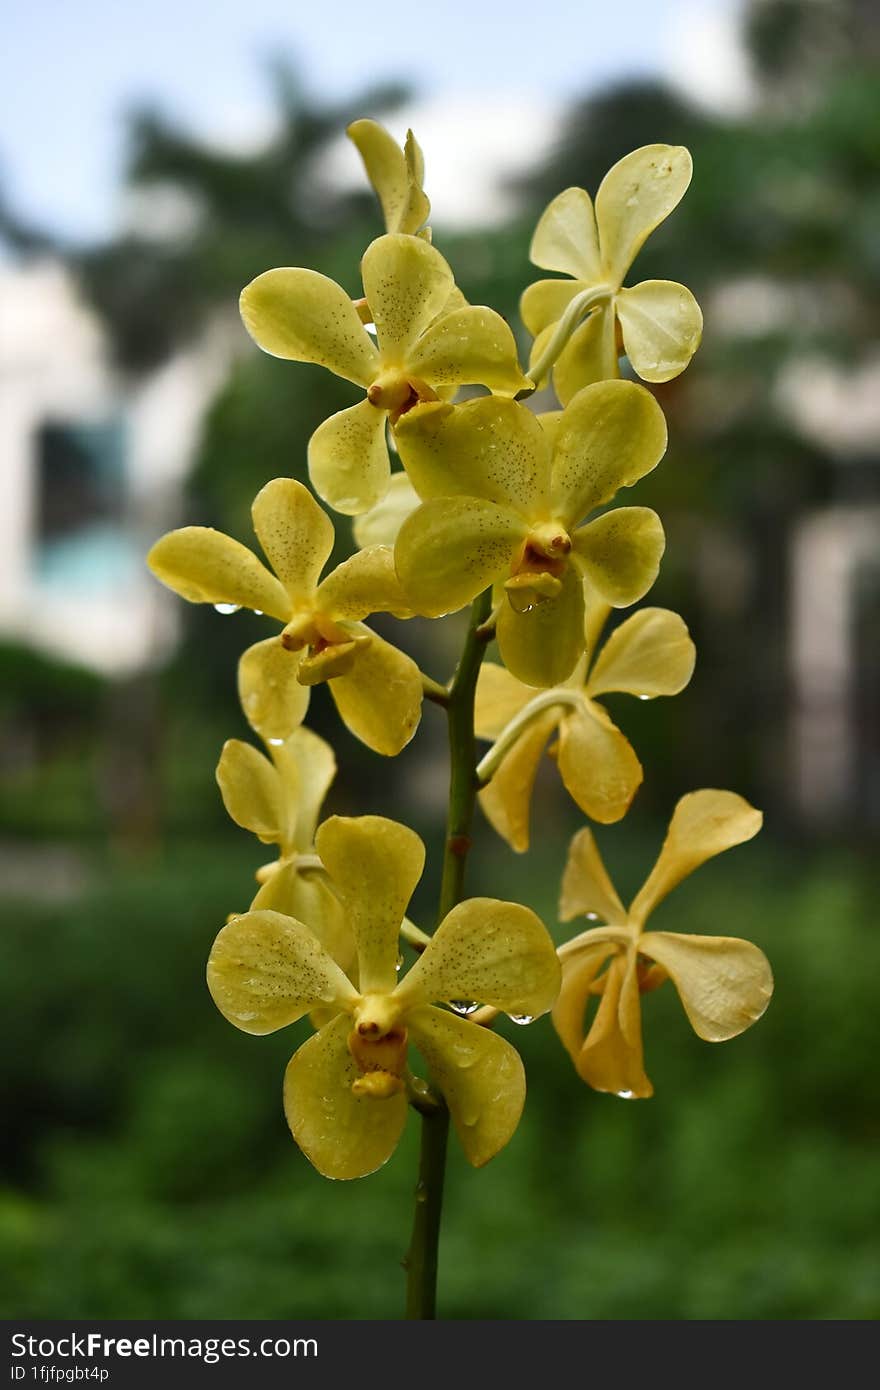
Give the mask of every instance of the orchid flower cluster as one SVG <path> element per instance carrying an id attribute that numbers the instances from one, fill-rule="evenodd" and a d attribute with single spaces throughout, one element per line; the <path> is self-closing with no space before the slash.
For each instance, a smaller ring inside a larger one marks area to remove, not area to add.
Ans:
<path id="1" fill-rule="evenodd" d="M 536 913 L 517 902 L 464 896 L 464 867 L 475 804 L 515 852 L 529 849 L 532 786 L 546 751 L 555 761 L 563 786 L 587 820 L 604 825 L 623 819 L 644 777 L 639 757 L 601 703 L 613 691 L 646 699 L 677 694 L 690 680 L 696 651 L 681 616 L 660 607 L 641 607 L 606 632 L 613 613 L 640 603 L 657 577 L 666 539 L 656 512 L 617 500 L 661 462 L 668 442 L 664 414 L 646 383 L 663 383 L 685 370 L 701 339 L 701 311 L 687 288 L 665 280 L 623 284 L 647 235 L 678 205 L 692 174 L 686 149 L 657 144 L 634 151 L 610 169 L 593 200 L 581 187 L 564 190 L 541 215 L 531 246 L 532 263 L 555 276 L 528 285 L 521 314 L 533 342 L 525 372 L 509 325 L 493 309 L 468 303 L 432 240 L 421 150 L 410 132 L 402 150 L 379 124 L 361 119 L 348 130 L 379 199 L 386 229 L 362 255 L 360 299 L 311 268 L 278 268 L 259 275 L 241 295 L 242 321 L 258 347 L 279 358 L 320 365 L 351 383 L 360 398 L 319 425 L 307 445 L 308 475 L 318 499 L 353 522 L 356 552 L 326 573 L 335 538 L 332 520 L 307 487 L 290 477 L 269 481 L 253 502 L 253 526 L 264 557 L 213 529 L 190 525 L 160 538 L 148 557 L 156 577 L 188 601 L 258 611 L 276 630 L 239 659 L 238 686 L 243 713 L 266 752 L 236 739 L 225 744 L 216 775 L 232 820 L 279 851 L 263 869 L 249 910 L 229 917 L 207 962 L 209 991 L 222 1014 L 244 1033 L 266 1034 L 308 1016 L 314 1031 L 292 1056 L 284 1081 L 284 1110 L 295 1141 L 322 1175 L 348 1179 L 369 1174 L 390 1158 L 412 1106 L 425 1117 L 448 1112 L 469 1163 L 482 1166 L 511 1139 L 522 1112 L 526 1086 L 520 1054 L 492 1025 L 501 1013 L 524 1022 L 548 1013 L 579 1075 L 593 1089 L 633 1098 L 653 1093 L 643 1062 L 641 996 L 671 979 L 697 1035 L 712 1042 L 733 1037 L 761 1017 L 773 989 L 763 952 L 745 940 L 644 930 L 650 911 L 701 862 L 756 835 L 762 815 L 734 792 L 701 789 L 679 800 L 657 862 L 628 909 L 616 894 L 588 826 L 574 835 L 562 883 L 560 917 L 579 926 L 558 949 Z M 321 819 L 321 806 L 337 768 L 331 747 L 305 726 L 311 688 L 325 683 L 348 730 L 378 755 L 395 757 L 416 734 L 425 697 L 446 708 L 450 728 L 451 787 L 438 928 L 430 936 L 406 916 L 426 858 L 422 840 L 407 826 L 377 814 Z M 442 685 L 368 624 L 373 614 L 439 619 L 470 606 L 471 616 L 458 670 Z M 553 385 L 560 406 L 534 411 Z M 412 948 L 416 962 L 402 974 L 402 944 Z M 500 661 L 483 660 L 494 639 Z M 490 744 L 477 762 L 475 738 Z"/>

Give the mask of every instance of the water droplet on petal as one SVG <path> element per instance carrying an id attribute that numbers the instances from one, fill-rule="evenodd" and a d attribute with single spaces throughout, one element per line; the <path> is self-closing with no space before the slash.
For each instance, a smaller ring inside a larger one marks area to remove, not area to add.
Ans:
<path id="1" fill-rule="evenodd" d="M 508 1016 L 512 1022 L 518 1025 L 523 1026 L 531 1024 L 534 1020 L 534 1016 L 526 1015 L 525 1014 L 521 1015 L 510 1014 Z"/>
<path id="2" fill-rule="evenodd" d="M 650 694 L 642 694 L 638 696 L 639 700 L 644 701 L 648 701 L 653 698 Z"/>
<path id="3" fill-rule="evenodd" d="M 281 738 L 268 738 L 267 743 L 272 746 L 282 746 L 285 741 Z"/>
<path id="4" fill-rule="evenodd" d="M 263 610 L 254 609 L 252 610 L 256 616 L 263 616 L 264 614 Z"/>
<path id="5" fill-rule="evenodd" d="M 403 966 L 404 962 L 404 957 L 402 953 L 398 955 L 395 965 L 395 970 L 399 973 Z"/>
<path id="6" fill-rule="evenodd" d="M 585 914 L 587 920 L 592 921 L 599 921 L 600 919 L 598 913 L 591 911 Z"/>
<path id="7" fill-rule="evenodd" d="M 216 603 L 213 605 L 216 612 L 222 615 L 230 615 L 240 611 L 242 605 L 226 603 Z"/>
<path id="8" fill-rule="evenodd" d="M 634 1094 L 632 1090 L 622 1090 L 616 1093 L 619 1098 L 627 1100 L 634 1098 Z"/>
<path id="9" fill-rule="evenodd" d="M 461 1016 L 467 1017 L 477 1011 L 480 1006 L 478 1002 L 472 1001 L 467 1001 L 455 1000 L 450 1002 L 450 1007 L 453 1011 Z"/>

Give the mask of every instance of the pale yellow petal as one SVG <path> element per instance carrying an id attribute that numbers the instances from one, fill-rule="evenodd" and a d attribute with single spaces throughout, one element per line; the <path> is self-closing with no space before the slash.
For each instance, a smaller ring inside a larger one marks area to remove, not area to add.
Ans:
<path id="1" fill-rule="evenodd" d="M 227 812 L 237 824 L 254 833 L 263 843 L 279 843 L 284 834 L 282 792 L 278 771 L 269 760 L 255 748 L 239 740 L 228 740 L 224 745 L 216 771 L 216 777 Z"/>
<path id="2" fill-rule="evenodd" d="M 227 535 L 210 528 L 191 526 L 170 532 L 158 540 L 147 555 L 147 564 L 161 582 L 188 601 L 250 608 L 286 622 L 290 612 L 290 600 L 283 586 L 248 548 Z"/>
<path id="3" fill-rule="evenodd" d="M 291 847 L 302 853 L 308 852 L 313 844 L 315 829 L 322 805 L 336 774 L 337 766 L 335 754 L 329 743 L 309 729 L 299 727 L 282 745 L 273 747 L 272 756 L 282 781 L 282 795 L 286 803 L 286 819 L 292 828 Z"/>
<path id="4" fill-rule="evenodd" d="M 426 241 L 400 232 L 377 238 L 366 250 L 361 265 L 365 294 L 376 330 L 383 366 L 404 366 L 415 343 L 441 311 L 454 285 L 452 272 L 443 257 Z"/>
<path id="5" fill-rule="evenodd" d="M 626 912 L 605 868 L 593 835 L 589 828 L 583 828 L 573 838 L 570 845 L 562 883 L 559 910 L 560 920 L 567 921 L 581 914 L 592 920 L 601 920 L 611 925 L 623 925 L 626 920 Z"/>
<path id="6" fill-rule="evenodd" d="M 635 613 L 612 632 L 602 648 L 591 670 L 587 686 L 590 696 L 620 691 L 643 697 L 670 696 L 679 692 L 688 684 L 694 669 L 696 651 L 685 624 L 678 614 L 662 608 L 648 607 Z"/>
<path id="7" fill-rule="evenodd" d="M 423 499 L 467 495 L 510 507 L 530 516 L 546 508 L 550 477 L 550 449 L 548 440 L 535 415 L 520 403 L 495 397 L 485 397 L 455 407 L 440 403 L 415 408 L 401 418 L 394 435 L 412 485 Z"/>
<path id="8" fill-rule="evenodd" d="M 410 741 L 420 721 L 423 695 L 423 682 L 418 666 L 411 658 L 374 633 L 370 633 L 370 643 L 359 650 L 350 672 L 328 681 L 330 691 L 342 719 L 352 733 L 375 752 L 387 756 L 396 756 Z"/>
<path id="9" fill-rule="evenodd" d="M 479 672 L 475 701 L 475 730 L 478 737 L 494 740 L 508 724 L 538 692 L 536 688 L 525 685 L 514 677 L 503 667 L 494 662 L 484 661 Z"/>
<path id="10" fill-rule="evenodd" d="M 426 616 L 435 617 L 461 609 L 496 580 L 506 578 L 518 549 L 526 539 L 528 528 L 521 516 L 513 510 L 479 498 L 459 496 L 433 499 L 426 502 L 403 523 L 395 548 L 395 563 L 404 590 L 415 611 Z"/>
<path id="11" fill-rule="evenodd" d="M 388 490 L 384 497 L 366 512 L 358 516 L 353 523 L 353 533 L 356 544 L 362 549 L 375 545 L 394 545 L 404 520 L 420 505 L 421 500 L 412 485 L 406 472 L 398 472 L 391 475 Z"/>
<path id="12" fill-rule="evenodd" d="M 529 332 L 536 338 L 545 329 L 559 320 L 573 297 L 586 287 L 583 282 L 576 280 L 540 280 L 527 287 L 520 299 L 520 315 Z"/>
<path id="13" fill-rule="evenodd" d="M 242 654 L 238 667 L 238 692 L 243 711 L 250 725 L 266 742 L 273 743 L 285 740 L 302 722 L 308 710 L 310 690 L 297 680 L 301 654 L 286 650 L 277 636 L 253 645 Z"/>
<path id="14" fill-rule="evenodd" d="M 338 284 L 314 270 L 302 268 L 279 268 L 262 273 L 244 289 L 240 298 L 240 310 L 245 327 L 258 346 L 271 355 L 291 360 L 322 365 L 343 378 L 365 387 L 372 382 L 378 367 L 378 353 L 350 298 Z"/>
<path id="15" fill-rule="evenodd" d="M 496 631 L 500 652 L 507 667 L 518 679 L 532 686 L 551 687 L 562 683 L 571 673 L 584 648 L 584 606 L 582 581 L 572 566 L 567 566 L 562 576 L 562 588 L 557 596 L 537 603 L 525 612 L 517 612 L 508 601 L 503 603 L 498 617 Z"/>
<path id="16" fill-rule="evenodd" d="M 682 285 L 667 281 L 644 281 L 631 289 L 621 289 L 615 297 L 616 310 L 620 322 L 625 350 L 633 369 L 642 379 L 656 383 L 665 382 L 679 375 L 687 366 L 700 344 L 702 333 L 702 313 L 692 293 Z"/>
<path id="17" fill-rule="evenodd" d="M 556 436 L 552 465 L 552 492 L 554 513 L 572 526 L 596 508 L 610 502 L 621 487 L 629 487 L 656 467 L 666 450 L 667 434 L 664 416 L 657 402 L 647 389 L 633 382 L 617 380 L 596 383 L 580 390 L 564 411 Z"/>
<path id="18" fill-rule="evenodd" d="M 620 160 L 605 176 L 596 195 L 595 210 L 604 274 L 616 287 L 621 284 L 628 269 L 647 237 L 675 208 L 689 185 L 692 173 L 692 158 L 685 147 L 656 144 L 637 149 Z"/>
<path id="19" fill-rule="evenodd" d="M 352 985 L 306 925 L 276 912 L 261 910 L 235 917 L 218 933 L 208 961 L 207 980 L 213 1000 L 224 1017 L 244 1032 L 260 1036 L 295 1022 L 319 1004 L 351 1009 L 359 997 Z"/>
<path id="20" fill-rule="evenodd" d="M 602 277 L 596 221 L 590 197 L 583 188 L 570 187 L 559 194 L 551 201 L 541 216 L 532 239 L 529 255 L 532 263 L 544 269 L 557 271 L 592 284 L 600 282 Z"/>
<path id="21" fill-rule="evenodd" d="M 585 700 L 579 708 L 567 710 L 560 726 L 557 760 L 563 783 L 578 806 L 592 819 L 603 824 L 615 823 L 625 815 L 643 779 L 641 764 L 628 741 L 600 706 Z"/>
<path id="22" fill-rule="evenodd" d="M 557 708 L 545 711 L 530 722 L 502 760 L 488 784 L 479 794 L 481 809 L 497 833 L 518 853 L 525 852 L 529 847 L 530 806 L 532 793 L 541 758 L 548 740 L 558 723 L 561 711 Z"/>
<path id="23" fill-rule="evenodd" d="M 252 515 L 255 532 L 272 567 L 294 602 L 311 597 L 334 545 L 334 529 L 332 523 L 304 485 L 294 479 L 279 478 L 265 484 L 252 504 Z"/>
<path id="24" fill-rule="evenodd" d="M 319 586 L 316 601 L 321 610 L 337 620 L 360 620 L 374 613 L 383 612 L 391 613 L 400 618 L 413 616 L 395 571 L 393 547 L 386 545 L 379 545 L 358 551 L 334 569 Z"/>
<path id="25" fill-rule="evenodd" d="M 644 1070 L 641 1030 L 641 1014 L 635 951 L 627 955 L 621 954 L 611 962 L 597 1013 L 576 1062 L 577 1073 L 594 1089 L 627 1098 L 649 1098 L 653 1093 L 653 1087 Z"/>
<path id="26" fill-rule="evenodd" d="M 430 212 L 430 203 L 421 188 L 422 175 L 418 148 L 412 139 L 410 146 L 411 156 L 410 160 L 384 128 L 373 120 L 361 119 L 348 126 L 347 134 L 359 151 L 368 177 L 379 199 L 387 232 L 415 233 L 425 222 Z"/>
<path id="27" fill-rule="evenodd" d="M 585 1016 L 587 1005 L 592 995 L 592 987 L 605 961 L 618 949 L 614 942 L 606 941 L 588 945 L 566 959 L 563 968 L 560 993 L 552 1011 L 552 1022 L 561 1042 L 576 1067 L 585 1038 Z"/>
<path id="28" fill-rule="evenodd" d="M 480 1168 L 505 1146 L 515 1131 L 523 1109 L 526 1090 L 525 1073 L 519 1055 L 509 1042 L 492 1031 L 446 1011 L 426 1006 L 413 1011 L 407 1019 L 412 1041 L 427 1062 L 433 1080 L 444 1095 L 458 1137 L 468 1162 Z"/>
<path id="29" fill-rule="evenodd" d="M 353 1094 L 352 1085 L 361 1074 L 346 1044 L 352 1021 L 342 1014 L 325 1025 L 291 1057 L 284 1077 L 284 1110 L 291 1133 L 305 1156 L 323 1176 L 334 1179 L 352 1179 L 368 1175 L 383 1165 L 395 1150 L 405 1125 L 408 1106 L 403 1090 L 381 1100 Z"/>
<path id="30" fill-rule="evenodd" d="M 340 903 L 332 889 L 326 874 L 316 869 L 302 870 L 294 858 L 280 862 L 261 886 L 250 906 L 251 911 L 268 910 L 293 918 L 307 926 L 335 962 L 348 974 L 356 964 L 356 956 L 354 938 Z"/>
<path id="31" fill-rule="evenodd" d="M 560 984 L 560 967 L 553 943 L 543 923 L 532 910 L 519 904 L 488 898 L 469 898 L 450 910 L 419 959 L 396 988 L 395 997 L 406 1010 L 422 1004 L 474 1000 L 517 1016 L 536 1017 L 546 1013 L 554 1004 Z"/>
<path id="32" fill-rule="evenodd" d="M 620 507 L 601 515 L 577 531 L 573 538 L 573 550 L 580 568 L 590 586 L 612 607 L 626 607 L 642 598 L 656 580 L 665 546 L 665 537 L 659 517 L 650 509 L 642 507 Z"/>
<path id="33" fill-rule="evenodd" d="M 481 384 L 494 391 L 513 395 L 531 384 L 519 367 L 516 343 L 510 328 L 501 315 L 488 307 L 468 305 L 438 319 L 421 336 L 407 356 L 407 366 L 412 373 L 432 386 Z"/>
<path id="34" fill-rule="evenodd" d="M 683 796 L 677 803 L 659 856 L 647 880 L 631 905 L 630 917 L 641 924 L 675 886 L 707 860 L 728 849 L 753 838 L 761 828 L 763 815 L 737 794 L 725 790 L 703 789 Z"/>
<path id="35" fill-rule="evenodd" d="M 735 938 L 652 932 L 640 936 L 639 952 L 664 967 L 676 986 L 688 1017 L 696 1033 L 707 1042 L 723 1041 L 742 1033 L 764 1014 L 773 992 L 773 977 L 769 963 L 761 950 L 751 942 Z"/>
<path id="36" fill-rule="evenodd" d="M 390 461 L 386 437 L 387 413 L 366 400 L 331 416 L 320 425 L 310 438 L 308 446 L 309 476 L 316 491 L 334 510 L 347 515 L 356 515 L 377 504 L 387 491 L 390 474 Z"/>
<path id="37" fill-rule="evenodd" d="M 620 379 L 620 372 L 614 310 L 610 301 L 597 306 L 575 330 L 559 356 L 553 370 L 553 385 L 562 406 L 567 406 L 584 387 L 603 381 Z"/>
<path id="38" fill-rule="evenodd" d="M 389 993 L 396 987 L 399 931 L 410 899 L 421 876 L 425 858 L 424 845 L 416 833 L 399 823 L 377 815 L 354 818 L 333 816 L 319 827 L 315 844 L 352 927 L 357 945 L 360 993 Z"/>

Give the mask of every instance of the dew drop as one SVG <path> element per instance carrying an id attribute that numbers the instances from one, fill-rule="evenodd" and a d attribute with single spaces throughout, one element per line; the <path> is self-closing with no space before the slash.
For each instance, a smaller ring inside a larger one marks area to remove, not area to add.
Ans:
<path id="1" fill-rule="evenodd" d="M 281 738 L 268 738 L 267 743 L 272 746 L 278 747 L 279 746 L 283 746 L 284 740 Z"/>
<path id="2" fill-rule="evenodd" d="M 455 1000 L 450 1002 L 450 1008 L 459 1015 L 466 1017 L 474 1013 L 480 1007 L 478 1002 L 470 1001 Z"/>
<path id="3" fill-rule="evenodd" d="M 650 694 L 642 694 L 637 697 L 642 701 L 647 701 L 653 698 Z"/>
<path id="4" fill-rule="evenodd" d="M 617 1093 L 618 1098 L 629 1100 L 634 1098 L 634 1094 L 632 1090 L 622 1090 Z"/>
<path id="5" fill-rule="evenodd" d="M 598 913 L 591 911 L 585 914 L 587 920 L 592 921 L 599 921 L 600 919 Z"/>
<path id="6" fill-rule="evenodd" d="M 233 614 L 239 611 L 242 605 L 225 603 L 217 603 L 213 605 L 216 612 L 224 616 Z"/>
<path id="7" fill-rule="evenodd" d="M 524 1014 L 522 1015 L 510 1014 L 508 1016 L 513 1023 L 521 1026 L 530 1025 L 534 1020 L 534 1016 Z"/>
<path id="8" fill-rule="evenodd" d="M 255 609 L 253 610 L 252 610 L 256 616 L 263 616 L 265 611 L 261 610 Z"/>
<path id="9" fill-rule="evenodd" d="M 404 962 L 404 958 L 402 953 L 398 955 L 395 965 L 395 969 L 398 974 L 403 966 Z"/>

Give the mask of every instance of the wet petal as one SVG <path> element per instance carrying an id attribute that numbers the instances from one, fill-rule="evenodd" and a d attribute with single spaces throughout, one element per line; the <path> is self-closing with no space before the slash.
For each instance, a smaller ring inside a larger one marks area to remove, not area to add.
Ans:
<path id="1" fill-rule="evenodd" d="M 322 805 L 336 774 L 337 766 L 335 754 L 330 744 L 309 729 L 299 728 L 279 747 L 273 748 L 273 757 L 282 779 L 282 792 L 288 804 L 286 815 L 292 827 L 292 846 L 300 852 L 308 852 L 313 844 L 315 829 Z"/>
<path id="2" fill-rule="evenodd" d="M 294 601 L 311 597 L 334 544 L 334 529 L 332 523 L 304 485 L 293 479 L 278 478 L 265 485 L 254 500 L 252 514 L 255 532 L 272 567 Z"/>
<path id="3" fill-rule="evenodd" d="M 625 351 L 635 372 L 643 379 L 652 382 L 665 382 L 679 375 L 686 367 L 699 346 L 702 334 L 702 314 L 696 299 L 685 286 L 667 281 L 655 280 L 644 282 L 630 289 L 620 289 L 615 300 L 617 313 L 621 326 Z"/>
<path id="4" fill-rule="evenodd" d="M 395 548 L 395 562 L 404 590 L 414 609 L 425 616 L 436 617 L 462 608 L 497 579 L 505 578 L 519 546 L 526 540 L 527 526 L 523 519 L 511 509 L 475 497 L 445 497 L 427 501 L 403 523 Z"/>
<path id="5" fill-rule="evenodd" d="M 294 858 L 281 862 L 261 886 L 251 905 L 251 911 L 270 910 L 305 924 L 336 963 L 347 973 L 357 964 L 354 939 L 340 903 L 333 891 L 325 874 L 319 870 L 301 870 Z"/>
<path id="6" fill-rule="evenodd" d="M 562 883 L 559 910 L 560 920 L 567 921 L 584 914 L 591 919 L 599 919 L 612 925 L 625 924 L 627 914 L 605 868 L 593 835 L 589 828 L 584 828 L 572 838 Z"/>
<path id="7" fill-rule="evenodd" d="M 217 780 L 227 812 L 237 824 L 257 835 L 263 843 L 276 843 L 281 841 L 283 834 L 282 790 L 278 772 L 269 760 L 255 748 L 239 740 L 228 740 L 224 745 L 216 771 Z"/>
<path id="8" fill-rule="evenodd" d="M 703 863 L 721 852 L 753 838 L 761 828 L 763 815 L 737 794 L 725 790 L 703 789 L 682 797 L 676 805 L 660 854 L 646 882 L 631 905 L 630 917 L 642 923 L 674 887 Z"/>
<path id="9" fill-rule="evenodd" d="M 627 955 L 621 954 L 611 963 L 597 1013 L 577 1060 L 576 1065 L 579 1075 L 596 1090 L 630 1098 L 649 1098 L 653 1093 L 653 1086 L 644 1071 L 640 1004 L 635 951 Z"/>
<path id="10" fill-rule="evenodd" d="M 233 1025 L 250 1034 L 265 1035 L 298 1020 L 313 1008 L 325 1004 L 348 1009 L 358 1000 L 356 990 L 306 925 L 273 911 L 259 910 L 235 917 L 221 930 L 214 943 L 207 966 L 208 987 L 218 1009 Z"/>
<path id="11" fill-rule="evenodd" d="M 253 645 L 242 654 L 238 667 L 238 692 L 243 711 L 250 725 L 264 740 L 271 742 L 286 739 L 302 722 L 307 712 L 310 691 L 297 680 L 301 654 L 291 652 L 284 648 L 279 638 L 275 637 Z"/>
<path id="12" fill-rule="evenodd" d="M 531 385 L 520 369 L 516 343 L 510 328 L 501 315 L 488 307 L 467 305 L 440 318 L 424 332 L 406 358 L 409 371 L 433 386 L 480 384 L 492 390 L 512 395 Z"/>
<path id="13" fill-rule="evenodd" d="M 561 272 L 592 284 L 599 283 L 602 277 L 596 222 L 590 197 L 583 188 L 570 187 L 559 194 L 551 201 L 541 216 L 532 239 L 529 256 L 532 263 L 544 269 Z"/>
<path id="14" fill-rule="evenodd" d="M 690 183 L 692 171 L 691 156 L 685 147 L 657 144 L 643 147 L 625 156 L 604 177 L 597 193 L 595 208 L 604 274 L 615 286 L 619 286 L 642 245 L 650 234 L 676 207 Z"/>
<path id="15" fill-rule="evenodd" d="M 378 368 L 378 353 L 350 298 L 338 284 L 316 271 L 302 268 L 279 268 L 262 273 L 243 290 L 240 300 L 241 315 L 248 333 L 263 350 L 277 357 L 322 365 L 343 378 L 365 387 L 371 383 Z"/>
<path id="16" fill-rule="evenodd" d="M 602 648 L 590 673 L 587 689 L 592 697 L 607 692 L 625 692 L 638 696 L 670 696 L 679 692 L 688 684 L 694 669 L 696 651 L 686 626 L 680 616 L 666 609 L 649 607 L 634 614 L 613 631 Z"/>
<path id="17" fill-rule="evenodd" d="M 553 708 L 536 717 L 525 729 L 497 768 L 490 782 L 479 794 L 481 808 L 496 832 L 517 852 L 525 852 L 529 847 L 530 802 L 539 764 L 547 742 L 557 725 L 562 712 L 560 708 Z"/>
<path id="18" fill-rule="evenodd" d="M 476 1000 L 514 1015 L 537 1017 L 547 1012 L 555 1000 L 560 984 L 560 967 L 552 941 L 543 923 L 532 910 L 519 904 L 488 898 L 474 898 L 461 902 L 448 913 L 419 959 L 399 984 L 394 996 L 406 1010 L 427 1003 Z"/>
<path id="19" fill-rule="evenodd" d="M 665 546 L 665 537 L 659 517 L 651 509 L 640 507 L 621 507 L 605 513 L 577 531 L 573 538 L 573 548 L 584 576 L 601 598 L 614 607 L 625 607 L 637 601 L 650 589 L 656 579 Z"/>
<path id="20" fill-rule="evenodd" d="M 576 1067 L 585 1038 L 584 1020 L 587 1006 L 592 994 L 592 987 L 604 963 L 617 949 L 616 943 L 605 941 L 586 946 L 564 962 L 561 989 L 552 1013 L 552 1020 L 555 1030 L 572 1061 Z"/>
<path id="21" fill-rule="evenodd" d="M 341 718 L 353 734 L 374 751 L 385 756 L 396 756 L 410 741 L 420 721 L 424 686 L 419 668 L 411 658 L 374 633 L 370 633 L 370 643 L 359 650 L 350 672 L 329 680 L 329 688 Z"/>
<path id="22" fill-rule="evenodd" d="M 609 302 L 596 307 L 574 332 L 557 360 L 553 372 L 553 384 L 560 402 L 566 407 L 583 387 L 603 381 L 619 379 L 620 373 L 616 334 L 616 322 L 613 307 Z"/>
<path id="23" fill-rule="evenodd" d="M 246 607 L 286 621 L 290 613 L 290 600 L 283 586 L 248 548 L 226 535 L 211 528 L 193 526 L 171 531 L 154 544 L 147 557 L 149 567 L 161 582 L 188 601 Z"/>
<path id="24" fill-rule="evenodd" d="M 690 1022 L 698 1036 L 709 1042 L 723 1041 L 742 1033 L 764 1014 L 773 992 L 773 977 L 769 963 L 761 950 L 750 942 L 735 938 L 687 935 L 653 931 L 639 938 L 639 952 L 664 967 L 675 984 Z"/>
<path id="25" fill-rule="evenodd" d="M 361 156 L 368 178 L 379 198 L 387 232 L 414 233 L 423 225 L 430 213 L 430 204 L 421 187 L 422 175 L 417 171 L 421 161 L 417 162 L 418 148 L 413 139 L 412 157 L 409 161 L 390 134 L 380 124 L 363 118 L 350 124 L 346 132 Z"/>
<path id="26" fill-rule="evenodd" d="M 475 701 L 475 729 L 478 737 L 494 740 L 508 724 L 539 691 L 535 688 L 526 686 L 510 674 L 504 667 L 492 662 L 484 661 L 479 672 Z"/>
<path id="27" fill-rule="evenodd" d="M 600 706 L 585 700 L 579 708 L 567 711 L 561 723 L 557 757 L 560 774 L 567 790 L 580 808 L 592 819 L 603 824 L 616 822 L 625 815 L 643 779 L 642 767 L 629 742 Z"/>
<path id="28" fill-rule="evenodd" d="M 572 526 L 595 509 L 610 501 L 621 487 L 629 487 L 656 467 L 665 452 L 667 433 L 663 412 L 646 388 L 628 381 L 600 381 L 581 390 L 566 408 L 558 429 L 552 463 L 553 512 Z"/>
<path id="29" fill-rule="evenodd" d="M 384 497 L 366 512 L 358 516 L 352 525 L 356 544 L 362 549 L 375 545 L 394 545 L 404 520 L 420 506 L 421 500 L 404 471 L 392 474 L 387 492 Z"/>
<path id="30" fill-rule="evenodd" d="M 536 416 L 520 403 L 495 397 L 485 397 L 457 406 L 430 404 L 415 408 L 403 416 L 395 432 L 400 455 L 415 490 L 425 499 L 463 495 L 479 498 L 531 514 L 546 506 L 550 474 L 550 447 Z"/>
<path id="31" fill-rule="evenodd" d="M 584 648 L 584 606 L 582 581 L 572 566 L 567 566 L 562 576 L 562 588 L 559 594 L 536 604 L 525 612 L 517 612 L 508 601 L 503 603 L 497 621 L 497 639 L 502 657 L 509 670 L 519 679 L 532 686 L 551 687 L 562 683 L 571 673 Z"/>
<path id="32" fill-rule="evenodd" d="M 354 1095 L 351 1087 L 361 1074 L 346 1044 L 352 1021 L 342 1014 L 325 1025 L 295 1053 L 287 1067 L 284 1082 L 284 1110 L 292 1135 L 307 1158 L 324 1177 L 349 1180 L 374 1172 L 388 1160 L 398 1143 L 407 1118 L 407 1099 L 402 1091 L 382 1100 Z"/>
<path id="33" fill-rule="evenodd" d="M 385 495 L 390 475 L 390 461 L 386 438 L 387 413 L 366 400 L 331 416 L 320 425 L 310 438 L 308 448 L 309 476 L 316 491 L 334 510 L 347 515 L 355 515 L 375 505 Z"/>
<path id="34" fill-rule="evenodd" d="M 586 287 L 581 281 L 561 280 L 539 280 L 526 288 L 520 300 L 520 315 L 529 332 L 536 337 L 546 328 L 559 320 L 573 297 Z"/>
<path id="35" fill-rule="evenodd" d="M 336 567 L 319 586 L 316 600 L 321 609 L 335 619 L 358 621 L 374 613 L 387 612 L 404 619 L 412 615 L 403 593 L 394 565 L 394 553 L 391 546 L 380 545 L 361 550 Z"/>
<path id="36" fill-rule="evenodd" d="M 425 848 L 417 834 L 404 825 L 377 815 L 354 818 L 333 816 L 321 825 L 316 836 L 316 848 L 327 870 L 354 932 L 359 960 L 359 984 L 361 995 L 373 992 L 389 993 L 396 987 L 399 931 L 408 903 L 424 869 Z"/>
<path id="37" fill-rule="evenodd" d="M 383 365 L 402 367 L 407 363 L 412 347 L 443 308 L 454 285 L 452 272 L 443 257 L 426 241 L 399 232 L 378 238 L 367 249 L 361 262 L 364 290 L 376 329 Z"/>
<path id="38" fill-rule="evenodd" d="M 407 1018 L 411 1039 L 427 1062 L 432 1078 L 444 1096 L 466 1158 L 475 1167 L 483 1166 L 505 1146 L 515 1132 L 524 1104 L 526 1089 L 524 1069 L 518 1053 L 506 1040 L 490 1030 L 443 1010 L 426 1006 L 413 1011 Z"/>

